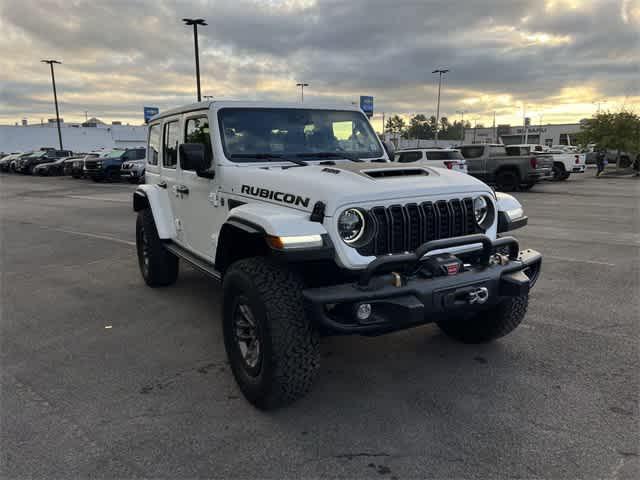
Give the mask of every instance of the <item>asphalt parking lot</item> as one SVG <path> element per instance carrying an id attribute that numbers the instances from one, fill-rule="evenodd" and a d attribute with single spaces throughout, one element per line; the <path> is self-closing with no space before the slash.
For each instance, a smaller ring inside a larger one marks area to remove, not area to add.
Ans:
<path id="1" fill-rule="evenodd" d="M 148 289 L 139 275 L 134 249 L 134 217 L 130 204 L 132 185 L 98 184 L 66 178 L 34 178 L 15 175 L 0 175 L 1 331 L 1 477 L 29 477 L 302 478 L 640 478 L 640 378 L 638 374 L 640 319 L 640 180 L 624 177 L 593 178 L 591 172 L 563 183 L 538 185 L 530 192 L 518 194 L 531 223 L 517 234 L 522 246 L 535 248 L 544 254 L 543 274 L 533 293 L 526 322 L 511 335 L 491 345 L 467 346 L 448 339 L 432 325 L 377 338 L 324 338 L 321 378 L 312 393 L 291 407 L 267 413 L 255 410 L 240 396 L 225 359 L 219 314 L 220 291 L 215 282 L 185 266 L 175 287 Z"/>

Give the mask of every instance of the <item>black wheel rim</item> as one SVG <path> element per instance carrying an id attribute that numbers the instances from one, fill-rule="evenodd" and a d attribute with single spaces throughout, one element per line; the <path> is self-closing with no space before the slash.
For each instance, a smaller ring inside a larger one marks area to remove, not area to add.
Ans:
<path id="1" fill-rule="evenodd" d="M 263 344 L 261 341 L 261 333 L 258 321 L 252 310 L 246 297 L 241 296 L 237 299 L 233 313 L 233 333 L 236 346 L 244 368 L 250 375 L 255 376 L 259 373 L 262 361 Z"/>
<path id="2" fill-rule="evenodd" d="M 145 278 L 147 278 L 149 274 L 150 262 L 149 248 L 149 244 L 146 233 L 143 226 L 141 224 L 139 233 L 138 246 L 140 267 Z"/>

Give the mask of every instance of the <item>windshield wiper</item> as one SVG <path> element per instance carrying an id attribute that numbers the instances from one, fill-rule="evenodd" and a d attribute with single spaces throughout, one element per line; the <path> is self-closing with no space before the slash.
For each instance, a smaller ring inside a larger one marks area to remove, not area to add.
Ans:
<path id="1" fill-rule="evenodd" d="M 248 158 L 273 161 L 274 160 L 283 160 L 288 161 L 301 166 L 306 166 L 309 164 L 306 162 L 298 159 L 293 156 L 284 154 L 258 153 L 253 154 L 232 154 L 229 158 Z"/>
<path id="2" fill-rule="evenodd" d="M 299 154 L 296 156 L 307 158 L 336 158 L 338 159 L 343 158 L 355 162 L 362 162 L 364 161 L 354 155 L 350 154 L 346 152 L 315 152 L 311 153 L 305 153 Z"/>

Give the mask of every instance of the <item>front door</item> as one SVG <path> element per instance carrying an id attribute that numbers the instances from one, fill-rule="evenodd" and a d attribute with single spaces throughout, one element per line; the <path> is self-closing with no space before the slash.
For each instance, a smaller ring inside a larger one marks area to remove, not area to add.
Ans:
<path id="1" fill-rule="evenodd" d="M 217 193 L 217 183 L 215 177 L 211 178 L 200 176 L 194 171 L 180 168 L 180 188 L 182 192 L 180 200 L 180 215 L 182 220 L 185 238 L 190 249 L 194 252 L 212 262 L 215 260 L 215 249 L 221 224 L 224 220 L 225 210 L 222 206 Z M 205 151 L 212 165 L 211 172 L 214 173 L 214 166 L 207 112 L 203 111 L 186 115 L 183 120 L 184 143 L 201 143 L 205 145 Z"/>

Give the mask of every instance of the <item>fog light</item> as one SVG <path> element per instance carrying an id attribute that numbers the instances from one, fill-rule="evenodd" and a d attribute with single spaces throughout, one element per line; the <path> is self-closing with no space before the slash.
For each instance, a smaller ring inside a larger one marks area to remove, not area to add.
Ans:
<path id="1" fill-rule="evenodd" d="M 356 315 L 358 319 L 358 320 L 363 321 L 367 320 L 371 315 L 372 311 L 372 307 L 371 304 L 367 303 L 363 303 L 358 306 L 356 311 Z"/>

